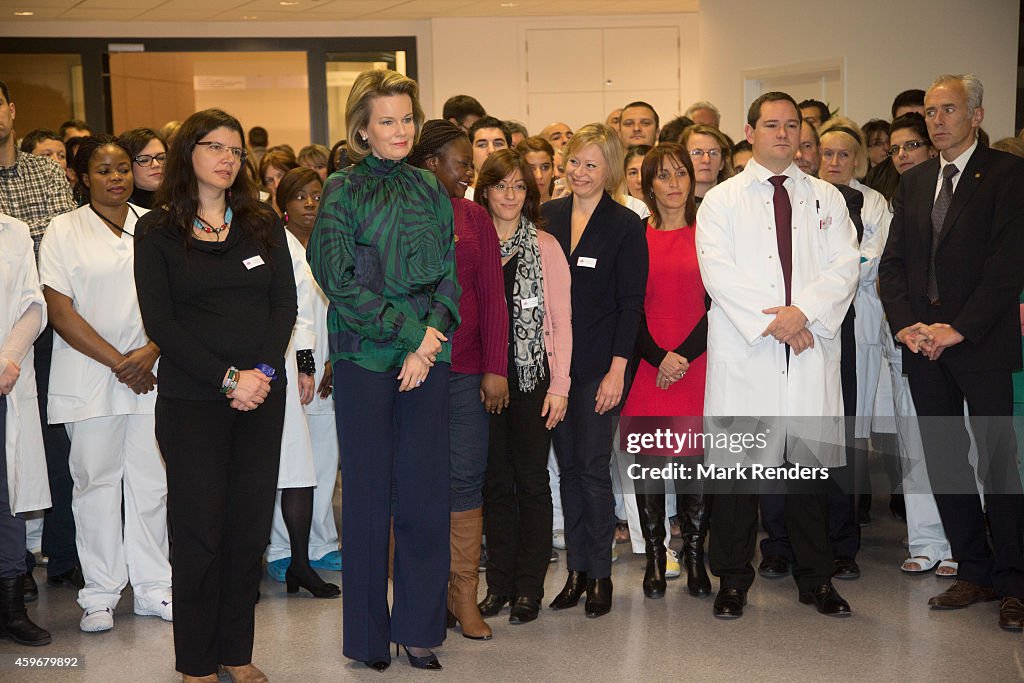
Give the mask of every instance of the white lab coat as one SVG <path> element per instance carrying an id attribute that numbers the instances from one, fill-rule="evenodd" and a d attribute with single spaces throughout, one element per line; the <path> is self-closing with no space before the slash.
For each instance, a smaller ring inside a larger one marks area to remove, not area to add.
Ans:
<path id="1" fill-rule="evenodd" d="M 884 318 L 884 311 L 879 297 L 877 280 L 879 263 L 887 238 L 892 215 L 887 202 L 881 194 L 853 179 L 849 185 L 863 194 L 864 202 L 861 214 L 864 227 L 860 248 L 860 278 L 854 302 L 856 316 L 854 322 L 856 343 L 857 401 L 855 438 L 869 438 L 881 370 L 882 350 L 880 332 Z"/>
<path id="2" fill-rule="evenodd" d="M 734 416 L 786 417 L 785 429 L 773 428 L 763 435 L 768 446 L 736 453 L 724 448 L 706 448 L 706 462 L 722 466 L 756 463 L 772 466 L 782 465 L 784 452 L 788 461 L 813 466 L 842 466 L 845 462 L 840 371 L 840 328 L 857 287 L 859 257 L 855 230 L 841 193 L 829 184 L 805 174 L 792 163 L 784 172 L 792 206 L 792 304 L 805 313 L 815 346 L 787 360 L 785 346 L 761 334 L 774 318 L 761 310 L 785 304 L 785 284 L 778 254 L 773 203 L 772 173 L 752 159 L 741 173 L 710 189 L 704 199 L 697 215 L 696 242 L 701 276 L 713 303 L 709 312 L 708 367 L 705 399 L 706 431 L 714 435 L 737 430 L 726 426 Z"/>
<path id="3" fill-rule="evenodd" d="M 293 271 L 295 275 L 298 308 L 296 321 L 285 356 L 285 363 L 288 381 L 286 389 L 286 405 L 281 450 L 278 488 L 298 488 L 315 486 L 316 480 L 310 436 L 304 411 L 299 399 L 296 351 L 300 349 L 316 349 L 313 314 L 315 292 L 311 288 L 312 278 L 303 276 L 309 269 L 305 255 L 305 250 L 294 236 L 285 230 Z"/>
<path id="4" fill-rule="evenodd" d="M 21 372 L 12 392 L 7 398 L 8 404 L 6 419 L 6 466 L 10 509 L 14 514 L 49 508 L 51 504 L 49 485 L 38 407 L 33 351 L 30 347 L 20 366 Z M 0 214 L 0 285 L 4 294 L 0 298 L 0 347 L 4 343 L 14 324 L 32 304 L 39 304 L 43 313 L 39 333 L 46 324 L 45 304 L 39 284 L 34 258 L 33 244 L 26 224 L 19 220 Z"/>

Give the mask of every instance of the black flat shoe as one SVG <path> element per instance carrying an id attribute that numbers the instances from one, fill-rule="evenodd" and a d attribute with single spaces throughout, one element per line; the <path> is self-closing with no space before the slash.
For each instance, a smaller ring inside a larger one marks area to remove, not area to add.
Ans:
<path id="1" fill-rule="evenodd" d="M 540 598 L 522 597 L 516 597 L 513 602 L 509 619 L 509 623 L 514 624 L 522 624 L 537 620 L 541 604 Z"/>
<path id="2" fill-rule="evenodd" d="M 892 494 L 889 501 L 889 509 L 892 515 L 898 519 L 906 522 L 906 508 L 905 499 L 903 494 Z"/>
<path id="3" fill-rule="evenodd" d="M 341 591 L 337 585 L 320 581 L 320 586 L 301 578 L 292 573 L 290 565 L 285 574 L 287 593 L 292 594 L 297 593 L 300 587 L 310 592 L 314 597 L 331 599 L 340 597 Z M 314 576 L 319 580 L 319 577 L 313 572 Z"/>
<path id="4" fill-rule="evenodd" d="M 847 617 L 851 615 L 851 610 L 849 605 L 829 582 L 819 586 L 810 592 L 800 592 L 799 602 L 806 604 L 814 604 L 818 612 L 824 615 L 839 617 Z"/>
<path id="5" fill-rule="evenodd" d="M 721 588 L 715 599 L 713 609 L 713 613 L 715 617 L 725 619 L 740 618 L 743 614 L 743 608 L 746 603 L 746 591 L 738 589 L 728 588 Z"/>
<path id="6" fill-rule="evenodd" d="M 548 606 L 554 610 L 571 608 L 577 605 L 587 586 L 587 577 L 586 572 L 576 571 L 569 571 L 566 583 L 562 590 Z"/>
<path id="7" fill-rule="evenodd" d="M 412 667 L 419 669 L 437 671 L 443 668 L 439 662 L 435 654 L 431 652 L 429 655 L 421 656 L 415 656 L 410 653 L 408 647 L 403 645 L 406 654 Z"/>
<path id="8" fill-rule="evenodd" d="M 56 587 L 66 585 L 79 589 L 84 588 L 85 584 L 80 565 L 76 565 L 66 572 L 53 576 L 48 576 L 47 581 L 47 585 Z"/>
<path id="9" fill-rule="evenodd" d="M 765 578 L 775 579 L 787 576 L 790 572 L 789 563 L 784 557 L 778 556 L 769 556 L 764 558 L 759 565 L 758 570 L 759 575 Z"/>
<path id="10" fill-rule="evenodd" d="M 588 580 L 586 589 L 587 597 L 585 604 L 585 613 L 587 617 L 594 618 L 602 616 L 610 612 L 612 604 L 612 598 L 613 588 L 611 579 L 609 578 L 592 579 Z"/>
<path id="11" fill-rule="evenodd" d="M 836 558 L 834 562 L 835 570 L 833 574 L 833 578 L 844 580 L 851 580 L 859 578 L 861 574 L 859 567 L 855 560 L 848 558 Z"/>
<path id="12" fill-rule="evenodd" d="M 372 669 L 378 672 L 383 672 L 388 669 L 390 665 L 390 661 L 385 659 L 381 659 L 379 660 L 367 661 L 363 662 L 367 667 Z"/>
<path id="13" fill-rule="evenodd" d="M 510 596 L 501 596 L 488 593 L 483 601 L 478 604 L 478 608 L 483 617 L 492 617 L 497 615 L 505 605 L 511 602 L 513 598 Z"/>

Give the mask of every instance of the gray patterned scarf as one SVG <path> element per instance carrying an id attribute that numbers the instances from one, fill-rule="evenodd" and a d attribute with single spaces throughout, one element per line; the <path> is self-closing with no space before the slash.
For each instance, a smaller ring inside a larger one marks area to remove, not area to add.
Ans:
<path id="1" fill-rule="evenodd" d="M 519 253 L 513 289 L 512 324 L 514 355 L 520 389 L 524 392 L 532 391 L 539 380 L 544 379 L 544 355 L 545 351 L 543 326 L 544 312 L 543 278 L 537 228 L 523 215 L 515 232 L 508 240 L 500 242 L 501 259 L 505 259 Z"/>

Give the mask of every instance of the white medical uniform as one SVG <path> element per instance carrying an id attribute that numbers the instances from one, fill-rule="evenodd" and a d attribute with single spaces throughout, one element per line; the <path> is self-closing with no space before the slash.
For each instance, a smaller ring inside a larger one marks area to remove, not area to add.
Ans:
<path id="1" fill-rule="evenodd" d="M 85 583 L 77 602 L 88 612 L 114 608 L 127 581 L 132 581 L 136 613 L 160 613 L 162 603 L 171 601 L 171 575 L 168 553 L 165 470 L 155 437 L 154 416 L 156 390 L 140 396 L 118 381 L 111 369 L 72 348 L 58 333 L 54 337 L 47 416 L 51 424 L 65 423 L 71 441 L 70 470 L 74 482 L 72 508 L 76 522 L 77 546 Z M 103 338 L 123 354 L 150 343 L 143 326 L 135 288 L 133 235 L 137 218 L 147 211 L 131 205 L 120 237 L 87 205 L 51 221 L 39 250 L 40 282 L 71 299 L 75 310 Z M 123 489 L 124 522 L 122 531 L 122 485 Z"/>

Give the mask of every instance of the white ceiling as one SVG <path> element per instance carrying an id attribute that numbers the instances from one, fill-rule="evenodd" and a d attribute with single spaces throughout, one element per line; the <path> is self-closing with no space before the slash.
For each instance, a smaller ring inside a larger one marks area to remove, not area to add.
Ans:
<path id="1" fill-rule="evenodd" d="M 55 20 L 94 21 L 274 21 L 415 20 L 436 18 L 598 15 L 636 15 L 658 13 L 696 12 L 699 0 L 377 0 L 128 0 L 0 0 L 0 21 L 5 23 Z"/>

